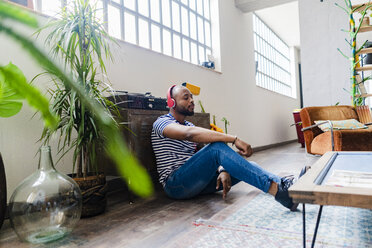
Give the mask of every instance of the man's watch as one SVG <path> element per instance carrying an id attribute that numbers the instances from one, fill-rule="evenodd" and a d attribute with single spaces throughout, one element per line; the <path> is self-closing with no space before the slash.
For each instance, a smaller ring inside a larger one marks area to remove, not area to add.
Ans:
<path id="1" fill-rule="evenodd" d="M 233 142 L 232 141 L 232 146 L 234 146 L 236 141 L 238 138 L 238 136 L 235 136 L 235 138 Z"/>
<path id="2" fill-rule="evenodd" d="M 218 169 L 218 174 L 222 173 L 223 172 L 227 172 L 223 167 L 222 169 Z"/>

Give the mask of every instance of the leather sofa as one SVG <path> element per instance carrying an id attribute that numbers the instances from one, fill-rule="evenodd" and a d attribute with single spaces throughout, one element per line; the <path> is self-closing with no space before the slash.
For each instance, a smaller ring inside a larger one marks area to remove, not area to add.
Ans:
<path id="1" fill-rule="evenodd" d="M 303 127 L 304 128 L 314 125 L 316 120 L 338 120 L 355 119 L 359 121 L 359 117 L 355 108 L 351 106 L 321 106 L 317 107 L 306 107 L 301 110 L 300 115 Z M 367 129 L 343 130 L 334 130 L 333 134 L 334 138 L 334 151 L 372 151 L 372 128 L 370 125 Z M 322 155 L 328 151 L 332 151 L 332 146 L 331 131 L 324 132 L 318 127 L 314 127 L 304 131 L 305 145 L 308 153 Z"/>

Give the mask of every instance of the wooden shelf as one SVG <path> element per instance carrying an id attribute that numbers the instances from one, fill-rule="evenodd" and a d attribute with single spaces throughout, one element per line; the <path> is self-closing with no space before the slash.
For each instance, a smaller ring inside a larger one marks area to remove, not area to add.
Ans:
<path id="1" fill-rule="evenodd" d="M 366 9 L 372 10 L 372 3 L 370 0 L 368 3 L 353 5 L 352 8 L 353 9 L 360 7 L 357 11 L 357 12 L 361 13 Z M 359 85 L 360 90 L 362 94 L 359 94 L 355 96 L 357 97 L 364 97 L 362 98 L 371 97 L 372 95 L 372 94 L 367 93 L 363 82 L 361 82 L 361 78 L 359 74 L 359 78 L 358 82 L 362 84 Z M 363 22 L 365 21 L 367 22 L 363 23 L 359 30 L 359 33 L 368 32 L 372 31 L 372 25 L 367 25 L 371 23 L 371 19 L 368 20 L 364 19 Z M 372 70 L 372 65 L 364 65 L 366 66 L 354 68 L 357 71 L 368 71 Z M 360 50 L 357 54 L 357 55 L 364 54 L 372 54 L 372 47 L 370 48 L 365 48 Z M 361 7 L 359 6 L 364 6 L 365 7 Z"/>
<path id="2" fill-rule="evenodd" d="M 371 4 L 372 6 L 372 2 L 368 3 L 360 4 L 356 5 L 352 5 L 352 9 L 353 9 L 360 6 L 364 5 L 368 6 L 366 5 Z M 366 8 L 364 7 L 361 8 L 356 11 L 359 12 L 364 12 L 362 11 Z M 370 8 L 371 10 L 371 7 Z"/>
<path id="3" fill-rule="evenodd" d="M 361 49 L 359 53 L 357 53 L 357 55 L 362 54 L 368 54 L 372 53 L 372 47 L 368 48 Z"/>
<path id="4" fill-rule="evenodd" d="M 359 94 L 354 96 L 359 97 L 363 97 L 361 98 L 371 97 L 372 95 L 372 94 L 363 94 L 359 95 Z"/>
<path id="5" fill-rule="evenodd" d="M 372 70 L 372 65 L 367 65 L 362 67 L 358 67 L 354 70 L 359 71 L 365 71 Z"/>
<path id="6" fill-rule="evenodd" d="M 359 33 L 372 31 L 372 26 L 364 26 L 366 27 L 362 27 L 359 29 Z"/>

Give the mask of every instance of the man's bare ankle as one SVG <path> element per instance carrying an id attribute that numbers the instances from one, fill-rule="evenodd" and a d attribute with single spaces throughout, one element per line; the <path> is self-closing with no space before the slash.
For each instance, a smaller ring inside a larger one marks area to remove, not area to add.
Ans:
<path id="1" fill-rule="evenodd" d="M 272 181 L 269 188 L 268 193 L 274 196 L 275 196 L 278 190 L 278 184 L 276 182 Z"/>

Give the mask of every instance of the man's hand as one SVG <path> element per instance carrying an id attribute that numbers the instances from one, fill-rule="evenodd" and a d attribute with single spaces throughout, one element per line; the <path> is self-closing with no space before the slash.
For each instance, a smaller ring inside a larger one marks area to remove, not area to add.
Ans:
<path id="1" fill-rule="evenodd" d="M 251 146 L 243 141 L 239 139 L 236 139 L 235 144 L 236 148 L 240 149 L 239 150 L 238 153 L 243 156 L 246 157 L 247 157 L 251 156 L 253 152 Z"/>
<path id="2" fill-rule="evenodd" d="M 221 182 L 223 186 L 223 199 L 225 199 L 228 192 L 230 191 L 231 187 L 231 179 L 230 174 L 224 171 L 220 173 L 217 179 L 217 183 L 216 188 L 218 190 L 220 186 Z"/>

